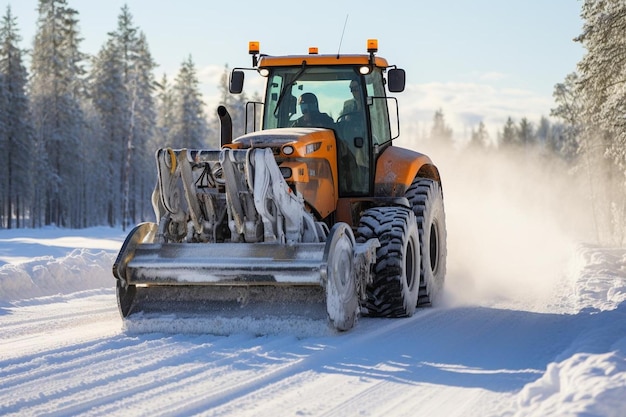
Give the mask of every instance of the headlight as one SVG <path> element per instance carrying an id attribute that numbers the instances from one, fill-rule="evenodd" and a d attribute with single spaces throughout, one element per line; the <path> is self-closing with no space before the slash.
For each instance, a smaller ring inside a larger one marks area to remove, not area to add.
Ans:
<path id="1" fill-rule="evenodd" d="M 287 155 L 291 155 L 293 154 L 295 150 L 293 146 L 289 145 L 287 145 L 282 148 L 282 150 L 283 154 Z"/>

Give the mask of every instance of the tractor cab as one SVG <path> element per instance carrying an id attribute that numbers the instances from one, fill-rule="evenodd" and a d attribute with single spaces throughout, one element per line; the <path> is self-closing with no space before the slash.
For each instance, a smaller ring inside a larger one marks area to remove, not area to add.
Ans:
<path id="1" fill-rule="evenodd" d="M 267 80 L 264 101 L 261 129 L 310 127 L 332 129 L 336 138 L 340 197 L 372 196 L 376 157 L 399 133 L 396 100 L 386 97 L 384 76 L 387 72 L 387 84 L 392 92 L 402 91 L 404 87 L 404 71 L 395 68 L 388 71 L 387 61 L 374 55 L 377 50 L 376 42 L 371 40 L 367 43 L 369 55 L 317 55 L 317 48 L 310 48 L 309 55 L 298 55 L 275 57 L 262 55 L 258 57 L 258 42 L 251 42 L 250 50 L 255 68 Z M 243 89 L 243 72 L 235 68 L 231 76 L 230 90 L 235 94 Z M 393 121 L 390 123 L 390 108 Z"/>

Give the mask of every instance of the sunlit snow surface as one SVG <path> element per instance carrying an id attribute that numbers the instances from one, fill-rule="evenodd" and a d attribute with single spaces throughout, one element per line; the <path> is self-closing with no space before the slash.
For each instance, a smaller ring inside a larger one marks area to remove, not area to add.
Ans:
<path id="1" fill-rule="evenodd" d="M 0 231 L 4 259 L 21 259 L 0 267 L 0 415 L 234 415 L 241 416 L 310 415 L 416 415 L 417 411 L 430 416 L 626 416 L 626 250 L 573 244 L 570 251 L 562 251 L 561 273 L 504 281 L 499 285 L 488 285 L 494 279 L 487 269 L 473 271 L 472 285 L 462 283 L 463 273 L 453 259 L 442 306 L 420 310 L 410 319 L 360 319 L 355 329 L 346 333 L 332 332 L 324 322 L 286 319 L 216 318 L 138 315 L 124 325 L 117 310 L 111 265 L 118 249 L 110 247 L 112 240 L 120 246 L 125 234 L 117 229 L 97 229 L 79 231 L 45 230 L 36 232 L 51 252 L 39 251 L 29 258 L 33 241 L 16 239 L 16 232 Z M 91 242 L 86 247 L 48 246 L 64 234 L 72 235 L 76 242 Z M 506 280 L 508 270 L 493 271 Z M 513 276 L 524 276 L 518 271 L 510 271 Z"/>

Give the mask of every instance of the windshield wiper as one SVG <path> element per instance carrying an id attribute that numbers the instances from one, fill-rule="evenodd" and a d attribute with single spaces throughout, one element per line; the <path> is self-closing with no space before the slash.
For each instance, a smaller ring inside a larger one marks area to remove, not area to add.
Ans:
<path id="1" fill-rule="evenodd" d="M 299 71 L 295 75 L 292 80 L 283 86 L 274 111 L 274 117 L 278 117 L 278 112 L 280 108 L 280 104 L 282 103 L 283 99 L 290 87 L 294 85 L 304 73 L 306 69 L 306 60 L 302 60 L 302 65 Z"/>

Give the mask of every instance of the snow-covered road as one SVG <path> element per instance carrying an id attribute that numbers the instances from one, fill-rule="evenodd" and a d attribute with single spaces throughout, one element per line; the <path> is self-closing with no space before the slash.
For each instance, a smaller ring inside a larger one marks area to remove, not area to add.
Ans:
<path id="1" fill-rule="evenodd" d="M 221 336 L 179 331 L 188 325 L 172 317 L 162 319 L 159 332 L 143 332 L 141 324 L 124 329 L 117 311 L 114 292 L 111 286 L 0 303 L 0 415 L 141 415 L 334 416 L 393 415 L 466 416 L 579 415 L 622 416 L 626 411 L 626 282 L 623 276 L 626 251 L 584 247 L 577 250 L 578 270 L 555 283 L 552 301 L 521 308 L 517 302 L 500 300 L 489 305 L 462 305 L 451 302 L 446 307 L 420 310 L 410 319 L 361 319 L 353 331 L 343 334 L 320 333 L 298 338 L 289 332 L 258 336 L 244 332 Z M 58 271 L 89 259 L 95 270 L 112 259 L 108 253 L 86 255 L 73 253 L 48 270 Z M 42 269 L 22 264 L 23 271 Z"/>

